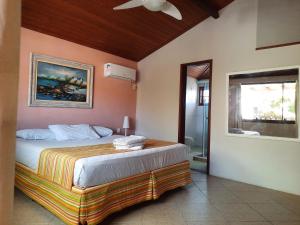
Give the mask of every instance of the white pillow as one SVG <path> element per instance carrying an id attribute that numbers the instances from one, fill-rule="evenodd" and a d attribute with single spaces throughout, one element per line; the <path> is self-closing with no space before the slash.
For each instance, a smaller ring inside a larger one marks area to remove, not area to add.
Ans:
<path id="1" fill-rule="evenodd" d="M 93 139 L 97 139 L 101 137 L 87 124 L 73 125 L 66 125 L 60 124 L 58 125 L 50 125 L 48 126 L 51 131 L 55 134 L 56 139 L 60 141 L 67 140 L 74 140 Z"/>
<path id="2" fill-rule="evenodd" d="M 53 132 L 48 129 L 22 129 L 24 130 L 19 130 L 16 132 L 16 136 L 20 138 L 31 140 L 55 140 L 55 136 Z"/>
<path id="3" fill-rule="evenodd" d="M 112 136 L 113 132 L 113 130 L 105 127 L 97 126 L 93 126 L 93 127 L 98 134 L 102 137 L 105 137 Z"/>

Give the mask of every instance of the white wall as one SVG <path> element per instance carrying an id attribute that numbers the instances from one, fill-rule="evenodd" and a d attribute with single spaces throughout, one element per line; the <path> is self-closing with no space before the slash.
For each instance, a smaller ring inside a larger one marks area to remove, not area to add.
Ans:
<path id="1" fill-rule="evenodd" d="M 265 50 L 255 51 L 256 44 L 257 0 L 236 0 L 220 12 L 222 17 L 216 20 L 212 18 L 208 19 L 149 56 L 139 63 L 140 79 L 138 90 L 137 113 L 137 133 L 143 134 L 150 137 L 177 141 L 178 124 L 179 90 L 180 64 L 195 61 L 213 59 L 212 105 L 211 162 L 211 174 L 292 193 L 300 194 L 300 143 L 283 141 L 252 139 L 237 137 L 230 137 L 225 135 L 225 122 L 226 118 L 225 111 L 226 94 L 225 89 L 225 74 L 229 72 L 295 65 L 300 65 L 300 45 Z"/>
<path id="2" fill-rule="evenodd" d="M 263 47 L 282 44 L 300 42 L 300 28 L 299 24 L 300 18 L 300 0 L 258 0 L 258 11 L 257 42 L 257 47 Z M 272 5 L 272 7 L 269 6 Z"/>

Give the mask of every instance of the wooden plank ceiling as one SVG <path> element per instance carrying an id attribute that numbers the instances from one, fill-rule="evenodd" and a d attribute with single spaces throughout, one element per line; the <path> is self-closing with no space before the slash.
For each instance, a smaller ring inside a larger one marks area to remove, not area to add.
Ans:
<path id="1" fill-rule="evenodd" d="M 170 0 L 181 12 L 183 16 L 183 20 L 179 21 L 169 16 L 159 12 L 151 12 L 142 7 L 127 10 L 115 11 L 112 8 L 127 1 L 125 0 L 22 0 L 22 26 L 26 28 L 50 35 L 96 49 L 97 49 L 136 61 L 139 61 L 210 16 L 217 17 L 216 12 L 227 5 L 234 0 Z"/>
<path id="2" fill-rule="evenodd" d="M 204 77 L 208 77 L 209 75 L 209 70 L 210 64 L 208 63 L 206 63 L 202 65 L 189 65 L 187 68 L 187 75 L 196 79 L 198 79 L 198 80 L 203 78 Z"/>

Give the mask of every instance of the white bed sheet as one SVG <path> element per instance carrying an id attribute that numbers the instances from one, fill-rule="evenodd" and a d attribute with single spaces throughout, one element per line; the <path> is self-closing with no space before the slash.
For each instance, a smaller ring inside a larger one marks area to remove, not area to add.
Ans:
<path id="1" fill-rule="evenodd" d="M 74 171 L 73 184 L 78 187 L 85 188 L 102 184 L 141 173 L 164 167 L 187 160 L 187 149 L 185 145 L 181 144 L 174 144 L 174 145 L 137 151 L 125 152 L 120 151 L 120 153 L 116 154 L 104 155 L 85 158 L 76 161 Z M 46 140 L 26 140 L 17 138 L 16 149 L 16 161 L 36 171 L 38 167 L 39 156 L 42 151 L 47 148 L 66 147 L 83 146 L 100 144 L 111 143 L 116 138 L 121 137 L 117 135 L 93 140 L 66 141 Z"/>

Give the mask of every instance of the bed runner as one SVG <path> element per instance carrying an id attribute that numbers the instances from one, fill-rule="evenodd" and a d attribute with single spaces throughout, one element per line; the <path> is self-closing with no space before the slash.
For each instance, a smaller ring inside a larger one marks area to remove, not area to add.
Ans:
<path id="1" fill-rule="evenodd" d="M 75 164 L 76 161 L 82 158 L 85 158 L 102 155 L 115 154 L 127 152 L 132 152 L 132 150 L 116 150 L 112 144 L 98 144 L 100 145 L 85 146 L 75 147 L 53 148 L 46 149 L 41 152 L 39 160 L 38 172 L 38 176 L 53 182 L 71 191 L 73 184 L 73 180 Z M 175 144 L 174 142 L 170 142 L 164 141 L 159 140 L 147 139 L 144 144 L 144 149 L 138 151 L 142 151 L 147 149 L 166 146 Z"/>

